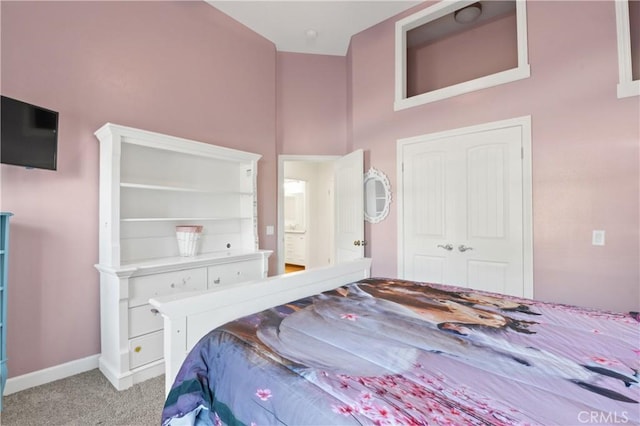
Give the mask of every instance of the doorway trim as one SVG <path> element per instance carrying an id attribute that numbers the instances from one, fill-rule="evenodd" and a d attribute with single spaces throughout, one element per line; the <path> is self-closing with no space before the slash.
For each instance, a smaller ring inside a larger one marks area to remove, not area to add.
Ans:
<path id="1" fill-rule="evenodd" d="M 533 277 L 533 222 L 532 189 L 531 132 L 531 115 L 520 117 L 432 133 L 425 134 L 407 138 L 398 139 L 396 152 L 397 164 L 397 205 L 398 212 L 397 221 L 398 243 L 397 250 L 398 256 L 397 263 L 398 267 L 396 275 L 400 278 L 404 278 L 401 272 L 404 271 L 404 226 L 403 221 L 404 213 L 403 209 L 404 201 L 403 166 L 404 161 L 403 154 L 403 149 L 405 145 L 422 142 L 426 142 L 439 139 L 489 131 L 512 127 L 520 127 L 522 140 L 522 162 L 523 228 L 523 274 L 524 298 L 534 298 Z"/>
<path id="2" fill-rule="evenodd" d="M 284 252 L 285 254 L 284 239 L 285 235 L 284 230 L 284 185 L 285 173 L 284 166 L 286 161 L 313 162 L 335 162 L 342 156 L 336 155 L 286 155 L 282 154 L 278 155 L 277 188 L 277 250 L 277 269 L 276 274 L 280 275 L 284 273 Z"/>

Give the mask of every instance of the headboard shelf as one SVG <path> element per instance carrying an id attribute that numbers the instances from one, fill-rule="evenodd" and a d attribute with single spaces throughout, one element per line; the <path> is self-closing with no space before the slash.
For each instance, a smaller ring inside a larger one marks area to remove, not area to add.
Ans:
<path id="1" fill-rule="evenodd" d="M 124 389 L 138 382 L 162 373 L 164 369 L 162 349 L 163 334 L 161 317 L 153 312 L 147 301 L 152 297 L 227 286 L 267 276 L 270 251 L 259 250 L 257 226 L 257 165 L 260 155 L 148 131 L 108 123 L 95 132 L 100 144 L 99 262 L 96 266 L 100 273 L 101 321 L 101 344 L 100 369 L 116 388 Z M 195 255 L 178 244 L 176 226 L 197 225 L 202 227 L 194 237 Z"/>

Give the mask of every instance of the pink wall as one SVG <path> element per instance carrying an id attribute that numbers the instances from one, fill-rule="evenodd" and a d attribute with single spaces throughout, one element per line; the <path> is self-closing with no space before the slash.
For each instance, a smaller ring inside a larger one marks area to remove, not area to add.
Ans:
<path id="1" fill-rule="evenodd" d="M 351 145 L 369 150 L 371 164 L 389 175 L 393 191 L 397 190 L 396 139 L 526 115 L 532 115 L 534 238 L 534 295 L 538 299 L 616 310 L 640 309 L 639 197 L 640 191 L 640 104 L 637 98 L 616 99 L 616 87 L 618 75 L 614 2 L 528 1 L 527 5 L 530 78 L 398 112 L 393 111 L 394 89 L 394 23 L 398 16 L 353 36 L 349 53 L 352 113 Z M 394 276 L 397 268 L 397 205 L 394 201 L 388 219 L 378 224 L 366 227 L 369 251 L 374 260 L 373 275 Z M 606 247 L 591 246 L 591 232 L 595 229 L 606 229 Z"/>
<path id="2" fill-rule="evenodd" d="M 11 377 L 100 353 L 98 272 L 93 267 L 98 258 L 98 142 L 92 133 L 107 121 L 263 154 L 259 164 L 259 227 L 275 223 L 276 166 L 275 123 L 275 46 L 203 2 L 2 2 L 2 94 L 60 111 L 58 172 L 25 169 L 2 164 L 2 210 L 13 211 L 11 243 L 8 327 L 8 369 Z M 261 246 L 275 250 L 276 237 L 260 234 Z"/>
<path id="3" fill-rule="evenodd" d="M 338 56 L 301 54 L 278 52 L 277 57 L 277 108 L 278 150 L 279 154 L 300 155 L 341 155 L 346 153 L 347 125 L 347 97 L 346 58 Z"/>

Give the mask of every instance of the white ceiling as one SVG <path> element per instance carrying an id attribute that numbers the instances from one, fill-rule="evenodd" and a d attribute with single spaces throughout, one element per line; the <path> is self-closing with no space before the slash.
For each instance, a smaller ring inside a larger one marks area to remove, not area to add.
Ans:
<path id="1" fill-rule="evenodd" d="M 211 5 L 274 43 L 278 51 L 346 56 L 351 36 L 420 3 L 420 1 L 398 0 L 391 1 L 363 0 L 341 1 L 332 0 L 314 1 L 299 0 L 279 1 L 264 0 L 252 1 L 238 0 L 232 1 L 204 0 Z M 315 37 L 307 34 L 310 30 L 316 33 Z"/>

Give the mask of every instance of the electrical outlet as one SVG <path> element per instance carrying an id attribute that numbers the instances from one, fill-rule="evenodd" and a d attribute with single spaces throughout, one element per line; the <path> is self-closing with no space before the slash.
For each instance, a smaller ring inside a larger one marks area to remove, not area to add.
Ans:
<path id="1" fill-rule="evenodd" d="M 605 244 L 605 231 L 603 230 L 593 230 L 592 237 L 592 245 L 597 246 L 604 246 Z"/>

